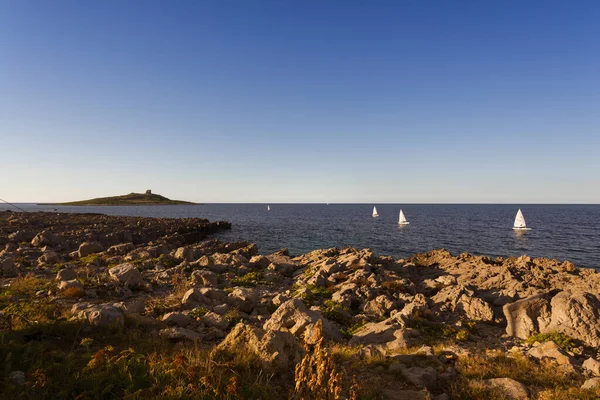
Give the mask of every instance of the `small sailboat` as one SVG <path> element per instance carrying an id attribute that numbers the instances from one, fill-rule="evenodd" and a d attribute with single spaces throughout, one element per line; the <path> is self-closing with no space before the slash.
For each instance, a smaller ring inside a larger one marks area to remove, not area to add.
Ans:
<path id="1" fill-rule="evenodd" d="M 408 225 L 409 223 L 406 219 L 406 218 L 402 210 L 400 210 L 399 216 L 399 220 L 398 224 L 401 225 Z"/>
<path id="2" fill-rule="evenodd" d="M 269 204 L 267 207 L 267 211 L 271 211 L 270 206 Z"/>
<path id="3" fill-rule="evenodd" d="M 373 209 L 372 215 L 374 218 L 379 217 L 379 215 L 375 206 Z"/>
<path id="4" fill-rule="evenodd" d="M 514 230 L 519 231 L 531 230 L 531 228 L 527 228 L 525 220 L 523 215 L 520 209 L 519 209 L 516 215 L 513 228 Z"/>

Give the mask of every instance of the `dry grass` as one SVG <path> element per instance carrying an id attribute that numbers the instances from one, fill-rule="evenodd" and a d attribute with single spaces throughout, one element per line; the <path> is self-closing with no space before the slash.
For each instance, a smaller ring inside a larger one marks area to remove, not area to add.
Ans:
<path id="1" fill-rule="evenodd" d="M 526 385 L 532 393 L 532 398 L 549 400 L 550 399 L 599 399 L 600 391 L 589 391 L 579 389 L 583 382 L 583 378 L 573 374 L 566 374 L 557 369 L 557 365 L 551 361 L 538 362 L 520 355 L 508 356 L 503 353 L 499 352 L 492 355 L 472 354 L 468 356 L 460 357 L 456 365 L 460 377 L 452 386 L 452 397 L 459 399 L 502 399 L 506 398 L 500 389 L 493 389 L 485 388 L 480 382 L 485 379 L 506 377 L 514 379 Z"/>
<path id="2" fill-rule="evenodd" d="M 312 351 L 307 346 L 306 354 L 302 360 L 295 368 L 295 387 L 291 398 L 297 400 L 336 400 L 346 398 L 343 394 L 343 376 L 338 367 L 332 354 L 323 344 L 322 326 L 322 322 L 320 319 L 315 326 L 316 331 L 317 342 Z M 353 399 L 357 399 L 357 388 L 353 384 L 350 388 L 349 398 Z"/>

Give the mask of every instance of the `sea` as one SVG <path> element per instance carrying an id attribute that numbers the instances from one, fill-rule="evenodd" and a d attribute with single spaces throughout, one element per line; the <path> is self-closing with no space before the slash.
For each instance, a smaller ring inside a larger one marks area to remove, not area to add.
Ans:
<path id="1" fill-rule="evenodd" d="M 466 251 L 475 255 L 501 256 L 519 256 L 525 254 L 534 257 L 544 257 L 572 261 L 576 266 L 600 269 L 600 205 L 429 204 L 270 204 L 271 211 L 267 211 L 267 204 L 230 204 L 123 206 L 57 206 L 20 203 L 15 205 L 27 211 L 54 211 L 61 213 L 101 213 L 110 215 L 175 218 L 193 217 L 232 222 L 232 230 L 215 235 L 219 239 L 225 241 L 245 240 L 257 243 L 260 253 L 267 254 L 287 247 L 293 256 L 316 249 L 349 246 L 372 249 L 377 255 L 389 255 L 399 258 L 406 258 L 417 253 L 443 248 L 456 255 Z M 513 221 L 519 207 L 523 213 L 530 231 L 519 233 L 512 230 Z M 399 228 L 398 221 L 400 208 L 405 212 L 409 225 Z M 377 207 L 380 217 L 372 218 L 373 205 Z M 0 203 L 0 210 L 15 208 Z"/>

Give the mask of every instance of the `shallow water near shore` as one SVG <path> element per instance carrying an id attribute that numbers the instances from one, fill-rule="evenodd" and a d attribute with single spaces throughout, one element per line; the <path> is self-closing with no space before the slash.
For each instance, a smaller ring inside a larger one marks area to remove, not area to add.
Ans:
<path id="1" fill-rule="evenodd" d="M 244 240 L 257 243 L 261 253 L 269 253 L 287 246 L 293 255 L 320 248 L 351 246 L 359 248 L 369 247 L 379 255 L 406 257 L 433 249 L 445 248 L 455 255 L 464 252 L 494 256 L 518 256 L 524 254 L 534 257 L 545 257 L 572 261 L 576 266 L 600 269 L 600 205 L 468 205 L 446 204 L 441 205 L 346 204 L 271 204 L 271 211 L 267 211 L 267 204 L 214 204 L 174 206 L 58 206 L 27 204 L 16 204 L 27 211 L 47 211 L 91 213 L 132 216 L 177 218 L 194 217 L 232 222 L 232 230 L 215 236 L 223 241 Z M 522 209 L 528 225 L 533 229 L 520 235 L 511 229 L 518 207 Z M 397 225 L 399 209 L 402 208 L 410 224 L 402 228 Z M 372 218 L 371 214 L 373 205 L 377 206 L 380 218 Z M 15 209 L 3 203 L 0 210 Z"/>

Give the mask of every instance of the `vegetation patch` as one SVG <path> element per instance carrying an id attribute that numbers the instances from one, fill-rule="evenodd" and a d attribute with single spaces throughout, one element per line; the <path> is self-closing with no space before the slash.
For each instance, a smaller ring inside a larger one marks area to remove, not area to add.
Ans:
<path id="1" fill-rule="evenodd" d="M 570 352 L 576 352 L 578 345 L 574 340 L 565 334 L 554 331 L 554 332 L 533 335 L 524 341 L 529 344 L 533 344 L 537 342 L 541 343 L 551 341 L 553 342 L 564 350 Z"/>

